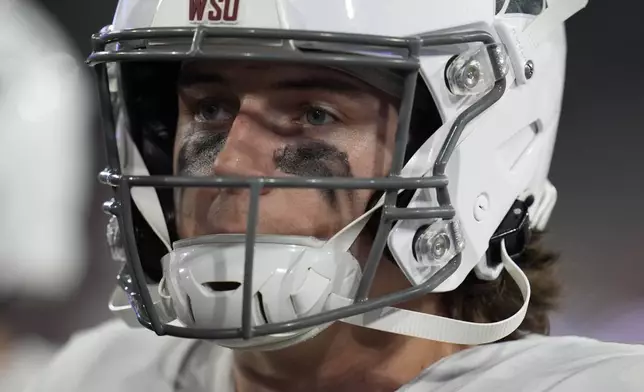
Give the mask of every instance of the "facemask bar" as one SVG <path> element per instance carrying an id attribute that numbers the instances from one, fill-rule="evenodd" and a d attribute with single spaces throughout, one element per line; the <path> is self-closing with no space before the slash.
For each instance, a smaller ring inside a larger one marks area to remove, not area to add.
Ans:
<path id="1" fill-rule="evenodd" d="M 448 181 L 444 173 L 448 161 L 465 126 L 473 119 L 501 98 L 505 89 L 505 79 L 498 80 L 492 89 L 462 113 L 454 122 L 435 162 L 433 177 L 399 178 L 403 167 L 415 90 L 420 67 L 419 51 L 426 47 L 479 42 L 490 45 L 495 42 L 490 34 L 482 31 L 404 38 L 321 32 L 262 29 L 216 28 L 200 26 L 193 28 L 162 28 L 136 29 L 101 34 L 93 36 L 94 50 L 87 61 L 94 69 L 97 77 L 107 154 L 109 168 L 101 174 L 101 181 L 114 188 L 116 202 L 109 211 L 117 216 L 122 233 L 127 260 L 124 270 L 132 274 L 134 291 L 130 297 L 140 323 L 160 335 L 166 334 L 186 338 L 209 339 L 251 338 L 257 336 L 289 332 L 335 321 L 420 297 L 431 292 L 453 273 L 460 266 L 460 253 L 425 283 L 402 291 L 371 300 L 367 296 L 386 244 L 387 235 L 396 219 L 452 219 L 455 215 L 447 188 Z M 389 176 L 381 178 L 311 178 L 283 177 L 243 178 L 224 177 L 134 176 L 121 174 L 114 117 L 108 84 L 107 62 L 132 61 L 178 61 L 195 59 L 267 61 L 336 66 L 367 66 L 394 69 L 405 73 L 404 90 L 400 106 L 393 161 Z M 385 195 L 379 225 L 353 305 L 286 322 L 251 326 L 251 309 L 253 258 L 260 192 L 263 187 L 287 188 L 364 189 L 385 190 Z M 250 188 L 250 203 L 247 223 L 243 307 L 241 328 L 210 330 L 172 326 L 162 322 L 147 289 L 144 271 L 139 259 L 133 224 L 130 188 L 136 186 L 160 188 L 191 187 Z M 203 50 L 204 41 L 209 38 L 258 38 L 295 40 L 408 49 L 408 56 L 392 58 L 336 53 L 271 52 L 233 51 L 220 50 L 208 52 Z M 188 51 L 166 50 L 144 51 L 133 49 L 106 50 L 107 45 L 132 40 L 166 39 L 167 38 L 192 38 L 192 43 Z M 439 206 L 426 208 L 396 208 L 396 201 L 399 190 L 436 188 Z"/>

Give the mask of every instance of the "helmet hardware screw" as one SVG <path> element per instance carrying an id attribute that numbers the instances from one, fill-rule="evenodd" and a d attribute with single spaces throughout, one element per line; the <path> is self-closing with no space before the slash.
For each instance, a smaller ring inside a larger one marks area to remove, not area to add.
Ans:
<path id="1" fill-rule="evenodd" d="M 120 207 L 120 203 L 116 202 L 114 198 L 103 203 L 102 208 L 103 212 L 108 215 L 112 215 L 115 216 L 118 214 Z"/>
<path id="2" fill-rule="evenodd" d="M 528 60 L 525 65 L 524 67 L 524 71 L 526 79 L 530 79 L 533 77 L 535 69 L 534 68 L 534 64 L 532 60 Z"/>

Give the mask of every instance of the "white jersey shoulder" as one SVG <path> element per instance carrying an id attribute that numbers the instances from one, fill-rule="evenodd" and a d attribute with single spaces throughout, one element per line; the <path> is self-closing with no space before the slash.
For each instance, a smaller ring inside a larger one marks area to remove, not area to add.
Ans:
<path id="1" fill-rule="evenodd" d="M 164 392 L 187 391 L 202 392 L 211 391 L 211 384 L 227 386 L 229 382 L 229 371 L 221 378 L 214 367 L 231 369 L 229 350 L 191 340 L 157 335 L 145 329 L 132 329 L 119 320 L 113 320 L 93 329 L 75 334 L 63 349 L 54 359 L 42 375 L 37 376 L 26 392 L 64 391 L 69 392 L 136 392 L 147 391 Z M 228 392 L 227 388 L 221 392 Z"/>
<path id="2" fill-rule="evenodd" d="M 644 346 L 601 342 L 591 339 L 576 337 L 551 337 L 531 336 L 521 340 L 475 347 L 446 358 L 423 371 L 417 379 L 401 388 L 399 392 L 466 392 L 491 391 L 562 392 L 574 391 L 595 392 L 611 390 L 626 392 L 644 391 Z M 169 392 L 234 392 L 232 377 L 232 352 L 228 349 L 192 340 L 158 336 L 147 330 L 130 328 L 117 319 L 91 330 L 75 335 L 42 375 L 35 379 L 30 392 L 58 391 L 75 392 L 138 392 L 142 391 Z"/>
<path id="3" fill-rule="evenodd" d="M 530 336 L 520 340 L 475 347 L 449 357 L 426 369 L 415 381 L 400 389 L 401 392 L 409 392 L 432 391 L 436 392 L 513 391 L 538 392 L 566 392 L 573 391 L 596 392 L 614 391 L 627 392 L 644 391 L 644 346 L 602 342 L 592 339 L 577 337 L 558 337 Z"/>

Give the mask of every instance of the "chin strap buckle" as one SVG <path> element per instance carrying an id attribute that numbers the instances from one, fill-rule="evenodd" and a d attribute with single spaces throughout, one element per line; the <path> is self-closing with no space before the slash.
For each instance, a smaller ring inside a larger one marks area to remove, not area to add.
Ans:
<path id="1" fill-rule="evenodd" d="M 528 209 L 534 202 L 534 197 L 530 196 L 524 201 L 520 200 L 516 200 L 513 204 L 490 240 L 488 250 L 481 260 L 476 266 L 474 270 L 477 277 L 482 280 L 489 281 L 496 280 L 500 275 L 503 270 L 502 253 L 501 247 L 504 243 L 508 255 L 513 259 L 523 253 L 529 243 L 531 235 L 530 218 L 529 220 Z"/>
<path id="2" fill-rule="evenodd" d="M 486 253 L 486 262 L 488 266 L 494 268 L 502 263 L 501 256 L 501 243 L 505 242 L 506 249 L 510 257 L 514 258 L 522 254 L 525 250 L 530 240 L 531 236 L 530 220 L 528 213 L 528 209 L 534 202 L 534 197 L 530 196 L 524 201 L 520 200 L 516 200 L 513 204 L 490 240 L 488 249 Z"/>

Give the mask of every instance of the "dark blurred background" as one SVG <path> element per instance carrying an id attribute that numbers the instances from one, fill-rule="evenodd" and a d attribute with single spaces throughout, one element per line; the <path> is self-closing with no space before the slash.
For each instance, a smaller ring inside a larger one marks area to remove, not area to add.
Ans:
<path id="1" fill-rule="evenodd" d="M 562 272 L 566 285 L 563 307 L 553 320 L 552 334 L 575 334 L 615 341 L 644 343 L 644 180 L 644 118 L 644 74 L 640 60 L 643 35 L 641 28 L 644 3 L 624 0 L 591 0 L 590 5 L 568 22 L 569 49 L 567 88 L 558 140 L 550 179 L 559 190 L 559 201 L 551 219 L 547 243 L 563 256 Z M 96 184 L 87 225 L 90 239 L 89 268 L 86 279 L 72 300 L 64 303 L 31 304 L 15 314 L 15 322 L 23 332 L 38 332 L 55 342 L 64 342 L 73 331 L 95 325 L 108 317 L 107 302 L 113 286 L 116 267 L 109 258 L 104 239 L 104 229 L 107 219 L 100 207 L 110 191 L 97 183 L 94 177 L 86 179 Z M 84 1 L 78 0 L 41 0 L 42 4 L 69 34 L 83 59 L 90 51 L 90 35 L 111 22 L 117 0 Z M 101 169 L 104 161 L 100 129 L 90 129 L 94 143 L 94 174 Z"/>

